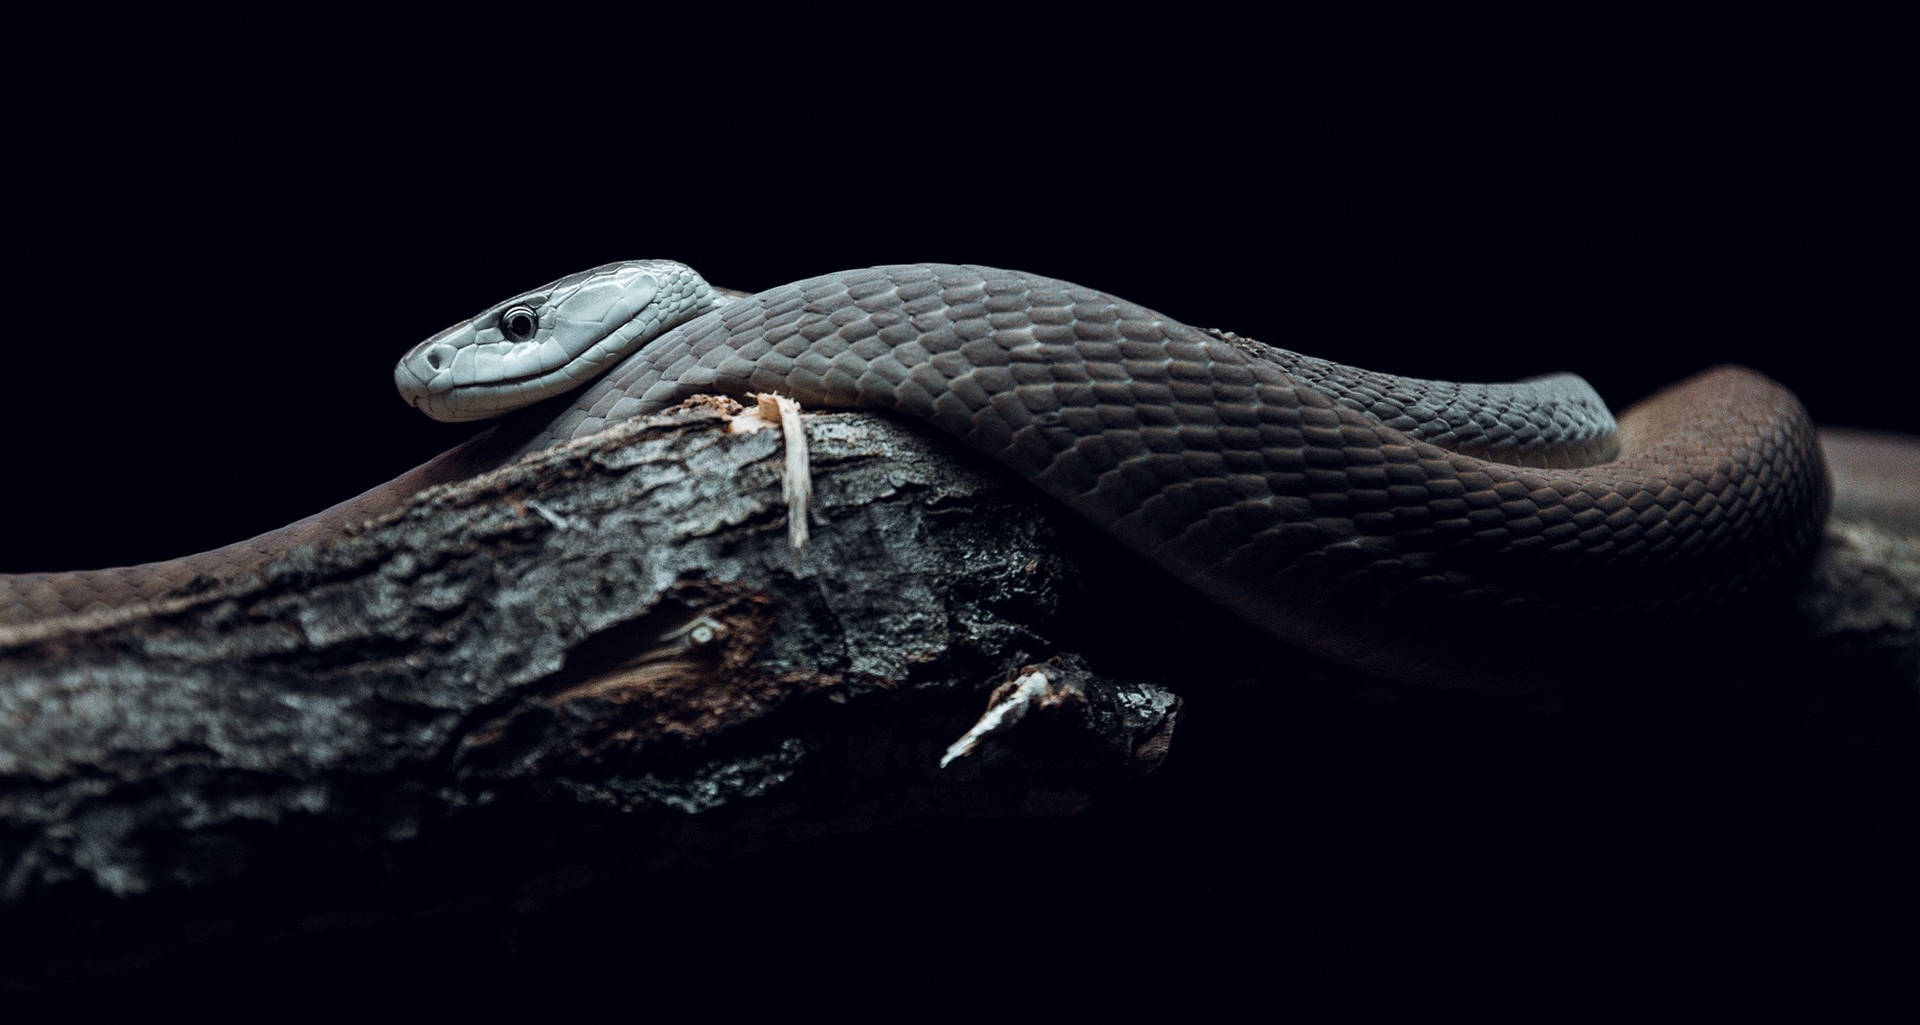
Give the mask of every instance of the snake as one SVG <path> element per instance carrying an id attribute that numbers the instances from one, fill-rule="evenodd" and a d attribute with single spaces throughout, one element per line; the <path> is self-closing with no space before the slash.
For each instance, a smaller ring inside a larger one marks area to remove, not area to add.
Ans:
<path id="1" fill-rule="evenodd" d="M 981 266 L 906 264 L 833 272 L 750 294 L 713 287 L 685 264 L 651 259 L 598 266 L 500 302 L 414 346 L 393 371 L 401 397 L 431 417 L 458 422 L 502 417 L 494 429 L 390 482 L 283 529 L 212 552 L 114 570 L 0 576 L 0 624 L 149 601 L 200 577 L 244 574 L 295 545 L 314 543 L 397 506 L 427 485 L 462 478 L 703 394 L 782 393 L 809 407 L 869 410 L 919 423 L 1002 465 L 1147 562 L 1142 587 L 1182 586 L 1285 643 L 1367 672 L 1431 680 L 1509 662 L 1522 641 L 1546 635 L 1631 636 L 1632 624 L 1740 606 L 1785 588 L 1808 563 L 1830 503 L 1828 477 L 1812 422 L 1790 390 L 1751 370 L 1723 365 L 1671 386 L 1615 417 L 1582 378 L 1566 373 L 1501 384 L 1452 383 L 1372 372 L 1187 324 L 1099 290 L 1036 274 Z"/>

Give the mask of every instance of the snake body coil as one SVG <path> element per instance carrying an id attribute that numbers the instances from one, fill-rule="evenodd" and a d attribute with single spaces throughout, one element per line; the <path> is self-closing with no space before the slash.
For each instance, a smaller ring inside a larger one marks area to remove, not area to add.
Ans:
<path id="1" fill-rule="evenodd" d="M 886 410 L 929 424 L 1009 467 L 1123 543 L 1279 638 L 1354 665 L 1413 678 L 1475 670 L 1501 638 L 1624 613 L 1709 606 L 1766 589 L 1804 564 L 1827 508 L 1825 477 L 1813 428 L 1791 393 L 1748 370 L 1721 367 L 1672 388 L 1621 416 L 1618 433 L 1588 388 L 1567 376 L 1508 386 L 1469 386 L 1387 377 L 1205 333 L 1095 290 L 1033 275 L 981 267 L 905 265 L 824 275 L 723 304 L 657 337 L 556 413 L 548 406 L 514 415 L 490 451 L 447 456 L 448 465 L 387 486 L 400 496 L 441 475 L 472 472 L 506 456 L 593 433 L 613 421 L 658 410 L 700 392 L 779 391 L 807 405 Z"/>

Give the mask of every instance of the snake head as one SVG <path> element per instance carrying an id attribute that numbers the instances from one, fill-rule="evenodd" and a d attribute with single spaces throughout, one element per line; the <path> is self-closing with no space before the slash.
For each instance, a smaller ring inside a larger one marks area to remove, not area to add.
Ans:
<path id="1" fill-rule="evenodd" d="M 402 398 L 434 419 L 453 422 L 487 419 L 582 386 L 666 331 L 718 306 L 722 298 L 690 267 L 670 260 L 615 262 L 565 277 L 500 303 L 419 343 L 400 360 L 393 376 Z"/>

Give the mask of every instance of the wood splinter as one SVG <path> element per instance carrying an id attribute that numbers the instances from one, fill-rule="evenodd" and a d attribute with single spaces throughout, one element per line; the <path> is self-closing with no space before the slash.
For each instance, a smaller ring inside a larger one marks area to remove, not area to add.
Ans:
<path id="1" fill-rule="evenodd" d="M 798 402 L 786 396 L 765 393 L 748 396 L 755 400 L 755 405 L 746 409 L 730 421 L 729 428 L 736 433 L 748 433 L 778 425 L 783 435 L 784 451 L 782 499 L 787 509 L 789 545 L 798 553 L 808 541 L 808 512 L 811 500 L 811 475 L 806 435 Z"/>

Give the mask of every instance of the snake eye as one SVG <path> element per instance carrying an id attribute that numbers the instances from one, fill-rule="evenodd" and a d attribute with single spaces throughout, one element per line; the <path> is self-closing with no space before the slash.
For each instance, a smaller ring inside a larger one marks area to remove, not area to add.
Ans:
<path id="1" fill-rule="evenodd" d="M 511 341 L 518 342 L 525 341 L 532 337 L 538 325 L 538 317 L 534 310 L 524 305 L 517 305 L 507 309 L 501 313 L 497 321 L 497 326 L 502 335 Z"/>

